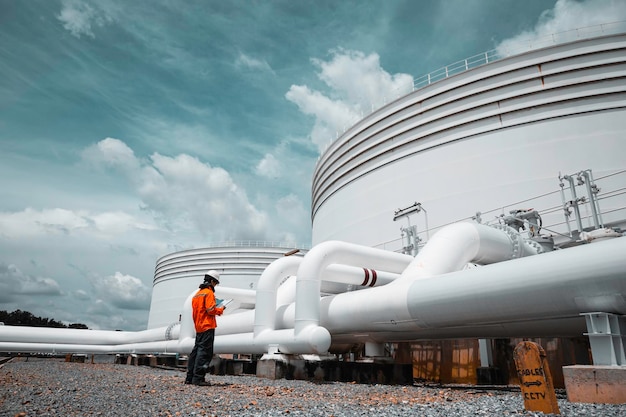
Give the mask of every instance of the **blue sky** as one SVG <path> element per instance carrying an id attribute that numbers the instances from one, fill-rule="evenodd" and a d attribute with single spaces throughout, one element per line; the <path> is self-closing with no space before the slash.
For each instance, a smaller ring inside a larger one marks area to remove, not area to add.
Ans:
<path id="1" fill-rule="evenodd" d="M 78 321 L 92 328 L 136 330 L 146 328 L 154 268 L 157 258 L 174 251 L 230 240 L 263 240 L 310 244 L 310 178 L 318 156 L 330 139 L 388 96 L 410 87 L 413 79 L 457 61 L 501 45 L 565 30 L 626 19 L 626 3 L 619 0 L 557 0 L 227 1 L 100 0 L 96 1 L 0 0 L 0 309 L 12 311 L 17 308 L 69 323 Z"/>

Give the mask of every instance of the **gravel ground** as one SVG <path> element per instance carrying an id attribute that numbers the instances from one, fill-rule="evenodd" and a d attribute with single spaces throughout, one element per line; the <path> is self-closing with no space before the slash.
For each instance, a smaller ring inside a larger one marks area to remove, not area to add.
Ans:
<path id="1" fill-rule="evenodd" d="M 366 416 L 373 415 L 396 416 L 535 416 L 544 414 L 525 411 L 520 392 L 425 386 L 417 384 L 412 386 L 372 385 L 332 382 L 321 383 L 291 380 L 271 380 L 249 376 L 208 376 L 212 387 L 184 385 L 184 372 L 180 370 L 104 363 L 78 363 L 66 362 L 62 359 L 31 358 L 15 358 L 0 367 L 0 416 L 221 416 Z M 588 416 L 609 417 L 626 416 L 626 405 L 607 405 L 570 403 L 560 394 L 559 407 L 563 416 Z"/>

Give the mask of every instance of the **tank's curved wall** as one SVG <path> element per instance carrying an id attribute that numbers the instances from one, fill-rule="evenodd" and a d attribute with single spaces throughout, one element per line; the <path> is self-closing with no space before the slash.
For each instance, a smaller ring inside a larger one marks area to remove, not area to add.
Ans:
<path id="1" fill-rule="evenodd" d="M 184 302 L 191 292 L 197 289 L 207 271 L 213 269 L 219 271 L 221 284 L 229 287 L 249 289 L 254 288 L 259 277 L 265 268 L 275 260 L 294 250 L 294 246 L 288 247 L 257 245 L 253 242 L 249 245 L 218 246 L 181 251 L 166 255 L 157 260 L 153 285 L 151 304 L 148 322 L 148 329 L 163 327 L 179 320 L 179 316 L 182 312 Z M 306 249 L 302 249 L 296 256 L 306 253 Z"/>
<path id="2" fill-rule="evenodd" d="M 510 57 L 445 79 L 398 99 L 362 120 L 329 146 L 318 162 L 313 179 L 312 195 L 313 245 L 332 238 L 395 250 L 401 248 L 400 229 L 408 220 L 393 221 L 394 211 L 420 201 L 426 211 L 411 217 L 411 224 L 417 224 L 422 238 L 427 223 L 431 229 L 484 212 L 483 221 L 491 220 L 500 214 L 519 208 L 543 210 L 544 223 L 561 233 L 566 232 L 558 176 L 591 169 L 603 193 L 624 188 L 625 175 L 611 175 L 626 169 L 626 33 L 574 42 Z M 615 192 L 610 199 L 600 193 L 605 223 L 624 221 L 626 217 L 626 196 Z"/>

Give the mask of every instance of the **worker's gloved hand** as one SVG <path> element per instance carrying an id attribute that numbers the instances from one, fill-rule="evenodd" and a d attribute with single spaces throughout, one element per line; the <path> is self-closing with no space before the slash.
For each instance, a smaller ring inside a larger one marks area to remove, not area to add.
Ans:
<path id="1" fill-rule="evenodd" d="M 216 315 L 221 316 L 223 314 L 224 310 L 224 308 L 223 307 L 219 307 L 215 309 L 216 311 Z"/>

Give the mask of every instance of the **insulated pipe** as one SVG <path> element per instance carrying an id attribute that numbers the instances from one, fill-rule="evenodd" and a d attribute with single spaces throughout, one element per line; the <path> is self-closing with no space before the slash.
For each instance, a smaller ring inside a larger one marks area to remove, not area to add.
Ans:
<path id="1" fill-rule="evenodd" d="M 421 250 L 413 261 L 403 272 L 400 279 L 420 279 L 454 271 L 460 270 L 469 262 L 481 264 L 487 264 L 509 260 L 518 257 L 538 253 L 531 247 L 523 243 L 518 233 L 511 228 L 499 229 L 476 223 L 462 222 L 447 226 L 436 233 Z"/>
<path id="2" fill-rule="evenodd" d="M 242 302 L 248 304 L 254 304 L 256 299 L 256 291 L 249 289 L 244 289 L 229 287 L 217 286 L 215 289 L 215 294 L 217 298 L 226 299 L 234 299 Z"/>
<path id="3" fill-rule="evenodd" d="M 187 343 L 188 351 L 185 347 L 185 344 L 181 344 L 178 340 L 171 340 L 169 341 L 159 341 L 134 343 L 114 345 L 79 344 L 57 343 L 39 343 L 17 342 L 0 342 L 0 351 L 11 352 L 30 352 L 53 353 L 83 353 L 104 354 L 127 353 L 142 353 L 146 354 L 155 353 L 189 353 L 193 345 L 193 339 L 190 346 Z"/>
<path id="4" fill-rule="evenodd" d="M 234 334 L 252 332 L 254 327 L 255 313 L 255 309 L 244 309 L 225 314 L 217 318 L 216 336 L 227 334 Z"/>
<path id="5" fill-rule="evenodd" d="M 183 305 L 183 311 L 181 316 L 181 320 L 180 333 L 179 340 L 189 339 L 187 338 L 195 339 L 195 325 L 193 321 L 192 312 L 192 302 L 193 296 L 197 293 L 197 289 L 188 296 Z"/>
<path id="6" fill-rule="evenodd" d="M 319 326 L 319 320 L 320 277 L 325 268 L 331 264 L 340 262 L 345 265 L 356 265 L 373 269 L 396 270 L 399 265 L 406 265 L 408 259 L 413 260 L 411 256 L 339 241 L 328 241 L 320 244 L 311 249 L 305 256 L 302 263 L 298 269 L 296 289 L 295 331 L 296 335 L 308 326 Z"/>
<path id="7" fill-rule="evenodd" d="M 269 330 L 263 332 L 258 335 L 252 333 L 236 334 L 232 334 L 216 337 L 214 347 L 215 353 L 230 353 L 261 354 L 278 351 L 282 353 L 293 354 L 320 353 L 327 352 L 330 345 L 330 335 L 325 328 L 317 326 L 309 326 L 296 335 L 293 329 Z"/>
<path id="8" fill-rule="evenodd" d="M 626 269 L 626 238 L 616 238 L 611 240 L 468 270 L 449 273 L 429 278 L 421 274 L 441 268 L 424 257 L 424 251 L 414 260 L 424 266 L 416 269 L 416 277 L 407 276 L 388 285 L 322 298 L 320 309 L 322 327 L 308 326 L 297 335 L 292 328 L 265 332 L 257 338 L 250 332 L 216 337 L 215 353 L 264 353 L 275 347 L 286 353 L 301 353 L 322 352 L 326 344 L 326 327 L 339 340 L 390 341 L 421 338 L 534 336 L 538 328 L 543 334 L 574 335 L 573 329 L 584 328 L 584 321 L 577 315 L 582 312 L 602 311 L 626 315 L 626 281 L 623 274 Z M 133 332 L 108 332 L 113 339 L 102 345 L 91 344 L 91 334 L 101 336 L 104 331 L 65 329 L 29 328 L 30 332 L 38 335 L 52 330 L 57 335 L 74 333 L 81 338 L 76 344 L 34 343 L 6 340 L 7 332 L 16 330 L 16 326 L 0 326 L 0 351 L 78 352 L 85 353 L 143 353 L 166 352 L 189 353 L 193 346 L 193 325 L 189 306 L 188 313 L 182 320 L 179 340 L 127 343 L 120 340 Z M 485 253 L 491 245 L 483 240 L 490 237 L 498 239 L 497 235 L 479 232 L 482 241 L 472 240 L 475 233 L 463 233 L 458 239 L 469 239 L 478 249 L 465 251 L 465 255 L 485 260 L 494 257 Z M 294 305 L 282 310 L 293 318 L 283 326 L 295 325 Z M 435 259 L 439 264 L 449 261 L 444 257 Z M 485 226 L 473 225 L 479 230 Z"/>
<path id="9" fill-rule="evenodd" d="M 35 343 L 72 344 L 105 345 L 111 345 L 148 342 L 158 340 L 166 340 L 166 334 L 168 327 L 158 328 L 135 332 L 125 332 L 98 330 L 72 329 L 66 329 L 39 327 L 21 326 L 0 326 L 0 342 L 10 342 Z"/>
<path id="10" fill-rule="evenodd" d="M 319 328 L 320 312 L 320 276 L 327 266 L 340 261 L 345 264 L 353 264 L 378 269 L 393 270 L 414 259 L 410 256 L 343 242 L 329 241 L 316 246 L 300 262 L 297 275 L 294 331 L 293 338 L 287 329 L 279 333 L 274 330 L 276 303 L 275 287 L 283 276 L 292 272 L 287 270 L 290 265 L 283 261 L 271 264 L 268 271 L 259 281 L 260 285 L 257 291 L 257 315 L 255 321 L 254 338 L 262 335 L 269 340 L 275 340 L 281 352 L 312 353 L 302 349 L 313 346 L 330 346 L 330 336 L 324 328 Z M 494 262 L 499 259 L 510 259 L 514 254 L 513 248 L 515 243 L 506 233 L 484 226 L 467 223 L 454 227 L 450 226 L 436 234 L 441 236 L 435 240 L 437 247 L 447 247 L 459 237 L 465 237 L 457 247 L 451 249 L 463 249 L 457 258 L 459 269 L 470 261 Z M 431 273 L 451 267 L 449 253 L 447 257 L 436 257 Z M 428 251 L 417 256 L 422 260 L 432 256 L 436 251 Z M 265 349 L 265 344 L 259 338 L 254 345 Z M 424 263 L 414 261 L 410 264 L 423 269 Z M 231 335 L 230 340 L 240 340 L 241 335 Z M 316 354 L 324 351 L 314 350 Z M 500 246 L 504 246 L 505 250 L 500 250 Z M 265 300 L 265 306 L 261 300 Z"/>
<path id="11" fill-rule="evenodd" d="M 368 329 L 383 324 L 393 324 L 398 331 L 405 328 L 415 330 L 415 319 L 411 316 L 407 299 L 397 295 L 406 293 L 408 283 L 460 270 L 469 262 L 487 264 L 509 260 L 514 257 L 523 255 L 530 251 L 530 247 L 522 250 L 516 233 L 509 228 L 495 228 L 476 223 L 464 222 L 447 226 L 436 233 L 422 249 L 398 279 L 386 286 L 349 293 L 340 294 L 321 300 L 325 310 L 325 319 L 332 323 L 332 331 L 343 332 L 355 327 L 355 322 L 367 321 L 368 325 L 361 324 Z M 455 291 L 452 286 L 448 291 Z M 433 294 L 434 299 L 437 299 L 437 294 Z M 361 297 L 366 296 L 367 300 Z"/>
<path id="12" fill-rule="evenodd" d="M 453 273 L 426 280 L 414 282 L 408 289 L 407 296 L 411 317 L 425 327 L 474 326 L 523 321 L 530 323 L 555 318 L 578 317 L 580 313 L 598 311 L 623 315 L 626 311 L 626 238 L 623 237 L 547 253 L 535 257 L 525 258 L 466 271 Z M 447 312 L 443 312 L 442 306 L 446 306 Z"/>
<path id="13" fill-rule="evenodd" d="M 383 271 L 367 268 L 344 265 L 339 263 L 330 265 L 322 272 L 321 281 L 327 281 L 348 284 L 358 286 L 366 286 L 373 287 L 387 284 L 398 278 L 400 274 L 413 259 L 413 257 L 407 255 L 406 264 L 399 264 L 396 272 Z"/>
<path id="14" fill-rule="evenodd" d="M 321 278 L 323 282 L 332 282 L 364 287 L 371 287 L 385 285 L 398 278 L 403 269 L 408 265 L 413 258 L 409 257 L 406 264 L 402 268 L 395 272 L 386 271 L 335 264 L 329 265 L 325 270 Z M 294 274 L 279 286 L 277 292 L 277 304 L 278 306 L 295 302 L 296 286 L 296 277 Z"/>
<path id="15" fill-rule="evenodd" d="M 296 276 L 292 275 L 279 286 L 277 290 L 276 297 L 276 305 L 279 306 L 295 302 L 296 284 Z"/>
<path id="16" fill-rule="evenodd" d="M 353 265 L 376 269 L 394 270 L 400 264 L 405 263 L 410 256 L 338 241 L 327 241 L 316 246 L 307 253 L 298 269 L 296 285 L 296 294 L 294 332 L 293 340 L 288 340 L 280 346 L 281 351 L 300 353 L 325 353 L 330 346 L 331 340 L 330 333 L 324 328 L 319 326 L 320 314 L 320 277 L 323 270 L 329 265 L 340 261 L 344 264 Z M 300 351 L 300 347 L 307 344 L 316 347 L 310 352 Z"/>
<path id="17" fill-rule="evenodd" d="M 626 280 L 623 275 L 626 270 L 626 237 L 609 240 L 544 254 L 428 278 L 418 279 L 352 293 L 346 293 L 322 299 L 324 324 L 333 335 L 361 333 L 367 337 L 377 333 L 386 334 L 386 340 L 406 339 L 404 335 L 411 335 L 410 338 L 534 336 L 533 331 L 547 323 L 551 331 L 560 335 L 564 329 L 562 323 L 577 321 L 585 325 L 579 313 L 599 311 L 626 315 Z"/>
<path id="18" fill-rule="evenodd" d="M 257 283 L 254 329 L 254 335 L 255 337 L 267 330 L 275 330 L 275 318 L 276 310 L 277 290 L 282 279 L 294 274 L 303 260 L 303 257 L 283 257 L 274 261 L 264 270 Z"/>

